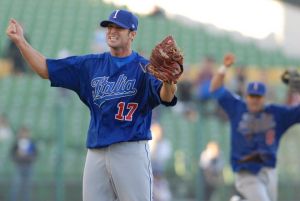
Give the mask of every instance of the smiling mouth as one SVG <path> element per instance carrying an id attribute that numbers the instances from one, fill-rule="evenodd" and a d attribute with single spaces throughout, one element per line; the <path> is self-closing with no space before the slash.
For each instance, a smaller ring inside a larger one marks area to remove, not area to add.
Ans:
<path id="1" fill-rule="evenodd" d="M 119 38 L 115 36 L 109 36 L 108 39 L 114 41 L 112 40 L 117 40 Z"/>

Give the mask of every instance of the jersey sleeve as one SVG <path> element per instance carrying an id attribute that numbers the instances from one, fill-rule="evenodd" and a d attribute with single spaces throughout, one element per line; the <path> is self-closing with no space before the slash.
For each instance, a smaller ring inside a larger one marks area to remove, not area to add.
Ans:
<path id="1" fill-rule="evenodd" d="M 172 106 L 176 105 L 177 101 L 177 97 L 175 95 L 171 102 L 166 102 L 161 100 L 160 95 L 160 91 L 162 86 L 162 82 L 161 81 L 157 79 L 153 76 L 149 74 L 148 75 L 148 84 L 149 88 L 148 92 L 149 100 L 150 104 L 152 107 L 153 108 L 159 105 L 160 104 L 162 104 L 166 106 Z"/>
<path id="2" fill-rule="evenodd" d="M 276 107 L 278 112 L 280 113 L 276 114 L 280 117 L 280 123 L 285 131 L 287 129 L 296 123 L 300 123 L 300 105 L 289 107 L 290 106 L 278 105 L 274 107 Z"/>
<path id="3" fill-rule="evenodd" d="M 74 91 L 79 93 L 80 87 L 80 77 L 83 58 L 84 57 L 76 56 L 71 56 L 73 57 L 69 57 L 62 59 L 47 59 L 46 61 L 48 69 L 49 77 L 50 83 L 51 81 L 51 86 L 56 87 L 61 87 L 73 90 Z"/>
<path id="4" fill-rule="evenodd" d="M 235 111 L 233 108 L 234 108 L 243 101 L 241 99 L 238 95 L 232 93 L 225 88 L 226 87 L 221 87 L 212 93 L 212 96 L 217 100 L 219 104 L 225 111 L 229 117 L 233 117 L 236 112 Z"/>

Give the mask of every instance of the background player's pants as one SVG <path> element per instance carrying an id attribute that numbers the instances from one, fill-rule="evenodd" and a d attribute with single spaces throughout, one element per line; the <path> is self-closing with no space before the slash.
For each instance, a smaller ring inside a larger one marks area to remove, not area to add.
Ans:
<path id="1" fill-rule="evenodd" d="M 151 167 L 148 142 L 146 141 L 139 141 L 137 142 L 125 142 L 112 145 L 106 148 L 96 149 L 89 149 L 87 155 L 84 169 L 83 180 L 83 201 L 152 201 L 152 171 Z"/>
<path id="2" fill-rule="evenodd" d="M 277 201 L 277 174 L 276 169 L 272 168 L 262 168 L 258 174 L 256 175 L 251 173 L 247 171 L 243 171 L 236 173 L 235 177 L 236 175 L 235 185 L 238 191 L 245 197 L 247 201 Z"/>

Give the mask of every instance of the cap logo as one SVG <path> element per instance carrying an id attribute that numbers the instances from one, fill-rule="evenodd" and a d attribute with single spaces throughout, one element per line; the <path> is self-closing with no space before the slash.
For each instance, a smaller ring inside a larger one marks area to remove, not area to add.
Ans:
<path id="1" fill-rule="evenodd" d="M 254 90 L 257 90 L 258 88 L 258 83 L 254 83 L 254 87 L 253 85 Z"/>
<path id="2" fill-rule="evenodd" d="M 117 17 L 117 15 L 120 10 L 116 10 L 115 15 L 113 17 L 115 20 Z"/>

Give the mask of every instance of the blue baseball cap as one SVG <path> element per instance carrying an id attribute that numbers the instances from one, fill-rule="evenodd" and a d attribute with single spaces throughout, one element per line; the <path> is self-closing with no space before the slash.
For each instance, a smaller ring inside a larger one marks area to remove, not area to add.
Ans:
<path id="1" fill-rule="evenodd" d="M 264 83 L 260 82 L 250 82 L 248 85 L 247 90 L 247 94 L 249 95 L 264 96 L 266 93 L 266 87 Z"/>
<path id="2" fill-rule="evenodd" d="M 138 20 L 137 16 L 136 16 L 130 12 L 125 10 L 114 10 L 110 15 L 108 20 L 105 20 L 100 23 L 100 26 L 105 27 L 109 26 L 108 25 L 108 24 L 113 23 L 123 28 L 128 29 L 134 31 L 136 31 L 138 27 Z"/>

